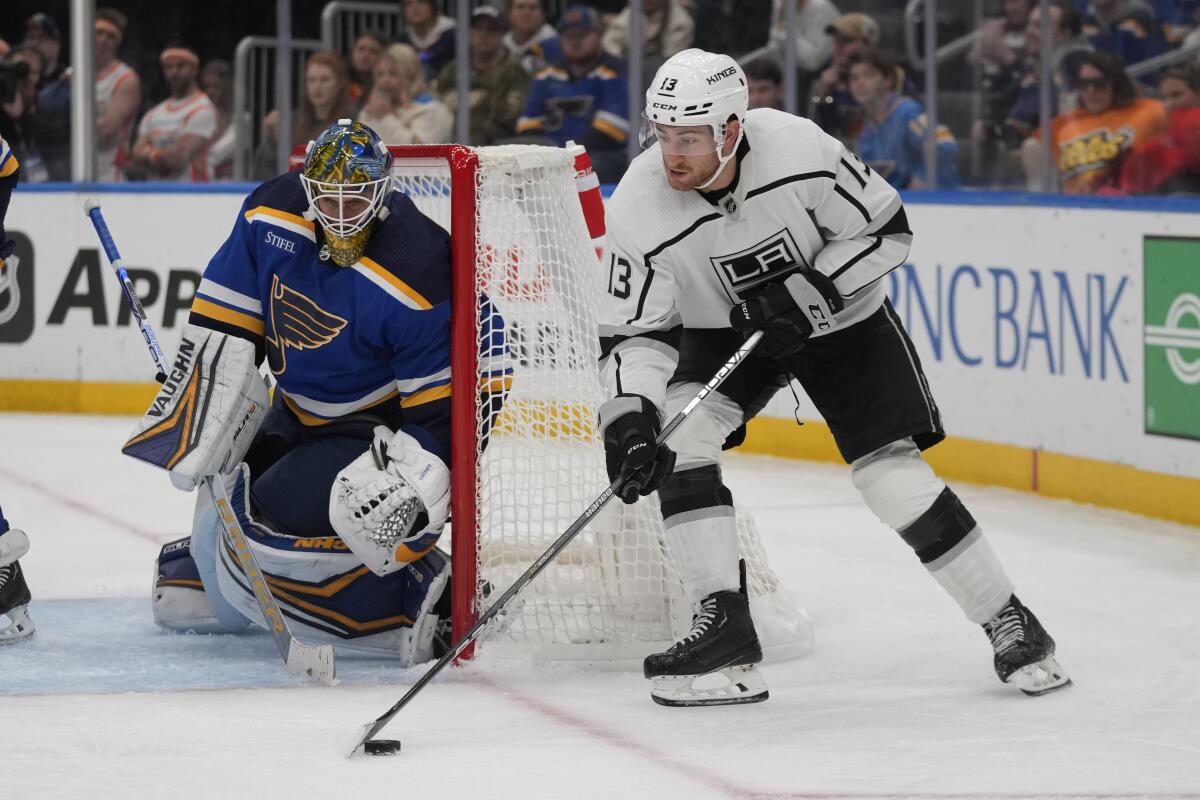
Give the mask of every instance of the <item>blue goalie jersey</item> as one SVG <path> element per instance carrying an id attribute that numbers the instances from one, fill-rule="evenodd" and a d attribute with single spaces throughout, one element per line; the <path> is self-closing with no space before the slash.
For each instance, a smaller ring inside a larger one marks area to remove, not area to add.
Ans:
<path id="1" fill-rule="evenodd" d="M 448 234 L 402 194 L 394 191 L 387 203 L 388 218 L 376 222 L 362 257 L 345 269 L 319 257 L 323 239 L 318 228 L 302 215 L 309 205 L 296 171 L 261 184 L 245 201 L 230 236 L 207 266 L 191 308 L 190 322 L 254 341 L 270 367 L 283 403 L 304 425 L 322 425 L 349 414 L 368 413 L 415 436 L 424 448 L 449 462 L 450 421 L 450 244 Z M 503 322 L 483 301 L 482 355 L 503 365 L 506 349 Z M 490 391 L 507 388 L 511 367 L 482 377 Z"/>

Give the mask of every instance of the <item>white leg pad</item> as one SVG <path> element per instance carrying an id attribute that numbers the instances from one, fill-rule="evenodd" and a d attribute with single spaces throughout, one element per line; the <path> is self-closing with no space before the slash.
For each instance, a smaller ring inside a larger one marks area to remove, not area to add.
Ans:
<path id="1" fill-rule="evenodd" d="M 0 567 L 6 566 L 16 561 L 25 555 L 29 549 L 29 541 L 27 536 L 22 530 L 15 528 L 10 528 L 0 535 Z"/>
<path id="2" fill-rule="evenodd" d="M 953 597 L 970 621 L 981 625 L 997 614 L 1014 592 L 1014 586 L 980 528 L 976 527 L 960 544 L 941 557 L 925 565 L 940 585 Z"/>
<path id="3" fill-rule="evenodd" d="M 854 462 L 852 466 L 852 481 L 862 494 L 867 505 L 880 520 L 898 532 L 903 531 L 928 512 L 945 489 L 945 483 L 935 474 L 910 438 L 886 446 Z M 1013 586 L 998 558 L 977 525 L 950 549 L 925 565 L 935 579 L 959 605 L 969 620 L 981 625 L 995 615 L 1013 592 Z"/>
<path id="4" fill-rule="evenodd" d="M 868 508 L 885 524 L 898 531 L 908 526 L 929 508 L 945 488 L 944 483 L 921 456 L 920 451 L 911 439 L 904 439 L 881 448 L 853 462 L 851 477 L 853 485 L 860 491 Z"/>
<path id="5" fill-rule="evenodd" d="M 690 605 L 717 591 L 738 589 L 740 583 L 738 543 L 736 521 L 732 507 L 718 507 L 673 516 L 666 527 L 667 547 L 683 582 L 685 601 Z"/>
<path id="6" fill-rule="evenodd" d="M 728 435 L 742 423 L 743 415 L 740 406 L 724 395 L 714 391 L 703 403 L 696 407 L 670 438 L 667 444 L 677 454 L 676 471 L 702 465 L 719 463 L 723 445 Z M 669 387 L 666 399 L 666 413 L 668 420 L 683 409 L 704 386 L 699 383 L 679 383 Z"/>

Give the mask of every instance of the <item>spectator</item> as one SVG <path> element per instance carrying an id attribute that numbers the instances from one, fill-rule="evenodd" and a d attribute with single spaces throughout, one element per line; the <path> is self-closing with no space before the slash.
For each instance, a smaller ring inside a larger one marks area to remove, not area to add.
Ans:
<path id="1" fill-rule="evenodd" d="M 409 45 L 396 44 L 388 48 L 376 62 L 369 96 L 358 119 L 374 130 L 386 144 L 424 144 L 448 142 L 452 136 L 454 118 L 446 105 L 427 93 L 418 55 Z"/>
<path id="2" fill-rule="evenodd" d="M 399 38 L 399 42 L 411 45 L 418 52 L 427 78 L 431 80 L 437 77 L 455 57 L 455 23 L 452 18 L 441 15 L 434 0 L 401 0 L 401 9 L 406 28 L 405 33 Z"/>
<path id="3" fill-rule="evenodd" d="M 1069 194 L 1091 194 L 1117 185 L 1122 163 L 1131 148 L 1162 133 L 1166 126 L 1166 112 L 1158 100 L 1139 98 L 1132 82 L 1118 58 L 1109 52 L 1083 53 L 1075 76 L 1081 107 L 1056 117 L 1052 122 L 1050 147 L 1056 161 L 1061 190 Z M 1022 148 L 1022 158 L 1028 180 L 1041 182 L 1042 146 L 1036 131 Z"/>
<path id="4" fill-rule="evenodd" d="M 836 6 L 829 0 L 774 0 L 773 24 L 771 29 L 769 45 L 774 56 L 782 64 L 787 32 L 787 17 L 784 2 L 794 2 L 797 7 L 797 37 L 795 43 L 797 67 L 808 73 L 815 73 L 832 55 L 832 43 L 826 32 L 829 27 L 836 25 L 840 15 Z"/>
<path id="5" fill-rule="evenodd" d="M 772 0 L 691 0 L 690 9 L 693 19 L 703 21 L 695 30 L 694 46 L 708 52 L 735 54 L 746 54 L 762 47 L 769 37 L 772 18 Z"/>
<path id="6" fill-rule="evenodd" d="M 848 90 L 848 64 L 850 56 L 866 48 L 878 46 L 880 39 L 879 27 L 875 20 L 866 14 L 852 12 L 843 15 L 825 28 L 825 34 L 832 39 L 831 55 L 812 86 L 809 115 L 822 129 L 852 147 L 862 129 L 864 113 Z M 894 89 L 907 95 L 912 93 L 905 86 L 904 72 L 898 67 Z"/>
<path id="7" fill-rule="evenodd" d="M 1001 141 L 1008 150 L 1016 149 L 1040 124 L 1040 38 L 1041 8 L 1036 6 L 1030 14 L 1027 31 L 1024 71 L 1016 100 L 998 130 L 989 133 L 992 137 Z M 1054 81 L 1051 93 L 1051 112 L 1056 116 L 1060 108 L 1069 109 L 1075 107 L 1075 98 L 1071 90 L 1071 78 L 1078 72 L 1080 54 L 1092 51 L 1092 46 L 1081 33 L 1081 18 L 1075 10 L 1051 4 L 1051 30 L 1053 39 L 1052 70 Z"/>
<path id="8" fill-rule="evenodd" d="M 568 8 L 560 20 L 559 28 L 563 50 L 563 62 L 547 67 L 537 75 L 517 128 L 520 133 L 544 136 L 560 146 L 572 140 L 586 147 L 596 172 L 602 182 L 616 182 L 625 166 L 625 144 L 630 130 L 627 87 L 618 62 L 604 52 L 601 43 L 600 23 L 595 11 L 587 6 L 576 5 Z"/>
<path id="9" fill-rule="evenodd" d="M 470 34 L 471 81 L 468 100 L 470 111 L 470 145 L 483 146 L 514 135 L 517 121 L 529 90 L 530 76 L 518 63 L 511 59 L 502 41 L 506 26 L 505 19 L 495 7 L 485 5 L 475 8 L 472 14 Z M 437 90 L 451 110 L 456 112 L 458 105 L 456 63 L 452 62 L 443 69 L 437 80 Z"/>
<path id="10" fill-rule="evenodd" d="M 694 20 L 681 0 L 643 0 L 643 43 L 641 49 L 644 65 L 643 73 L 646 87 L 662 63 L 676 53 L 691 47 L 694 37 Z M 627 59 L 630 52 L 630 8 L 626 7 L 610 21 L 603 35 L 603 49 L 615 58 Z"/>
<path id="11" fill-rule="evenodd" d="M 31 15 L 26 22 L 24 43 L 34 46 L 42 54 L 44 67 L 37 99 L 36 129 L 33 135 L 43 160 L 48 179 L 54 181 L 67 181 L 71 179 L 70 107 L 71 103 L 69 72 L 61 61 L 62 44 L 60 30 L 54 17 L 41 12 Z"/>
<path id="12" fill-rule="evenodd" d="M 1083 24 L 1084 33 L 1096 49 L 1112 53 L 1128 66 L 1164 52 L 1166 45 L 1159 23 L 1150 5 L 1142 0 L 1091 0 L 1087 3 Z"/>
<path id="13" fill-rule="evenodd" d="M 217 131 L 217 113 L 214 103 L 198 84 L 199 58 L 194 49 L 182 43 L 173 43 L 161 52 L 160 60 L 169 95 L 164 101 L 151 108 L 142 118 L 127 173 L 131 179 L 140 180 L 183 182 L 207 182 L 211 179 L 207 158 L 207 147 Z"/>
<path id="14" fill-rule="evenodd" d="M 975 41 L 970 54 L 970 61 L 975 66 L 982 105 L 982 112 L 973 128 L 972 134 L 978 139 L 983 131 L 999 129 L 1016 100 L 1025 72 L 1025 53 L 1029 19 L 1033 0 L 1003 0 L 1003 17 L 984 20 L 978 28 L 979 36 Z"/>
<path id="15" fill-rule="evenodd" d="M 351 98 L 357 102 L 369 92 L 375 65 L 388 44 L 388 40 L 383 34 L 376 31 L 364 31 L 356 39 L 353 45 L 350 57 Z"/>
<path id="16" fill-rule="evenodd" d="M 346 63 L 342 56 L 332 50 L 320 50 L 310 55 L 305 64 L 303 93 L 299 101 L 291 136 L 291 147 L 306 144 L 339 118 L 351 118 L 354 106 L 349 96 L 349 75 Z M 275 153 L 279 134 L 279 112 L 275 110 L 266 115 L 262 122 L 262 139 L 256 156 L 254 174 L 257 179 L 265 179 L 278 173 L 275 163 Z"/>
<path id="17" fill-rule="evenodd" d="M 135 118 L 141 103 L 141 81 L 131 67 L 117 58 L 117 52 L 123 40 L 127 24 L 126 15 L 108 6 L 96 10 L 94 23 L 93 56 L 95 75 L 95 152 L 95 180 L 100 181 L 123 181 L 123 169 L 129 162 L 128 146 Z"/>
<path id="18" fill-rule="evenodd" d="M 38 12 L 29 17 L 25 24 L 25 35 L 22 43 L 36 48 L 42 56 L 43 62 L 42 79 L 44 83 L 61 79 L 65 66 L 61 61 L 61 33 L 55 18 L 43 12 Z"/>
<path id="19" fill-rule="evenodd" d="M 42 74 L 43 58 L 40 51 L 31 45 L 22 44 L 1 56 L 4 62 L 18 69 L 17 65 L 24 64 L 25 74 L 11 88 L 12 98 L 0 106 L 0 138 L 7 142 L 21 166 L 21 181 L 25 183 L 43 182 L 48 179 L 46 169 L 35 144 L 37 104 L 37 90 Z"/>
<path id="20" fill-rule="evenodd" d="M 1159 92 L 1168 115 L 1167 132 L 1163 135 L 1134 146 L 1122 166 L 1120 183 L 1121 191 L 1130 194 L 1200 194 L 1200 67 L 1193 63 L 1168 67 L 1159 76 Z"/>
<path id="21" fill-rule="evenodd" d="M 546 22 L 544 0 L 508 0 L 507 13 L 509 32 L 505 34 L 503 41 L 511 56 L 531 75 L 535 74 L 548 64 L 558 62 L 561 58 L 561 46 L 556 30 Z"/>
<path id="22" fill-rule="evenodd" d="M 928 127 L 928 119 L 921 104 L 910 98 L 897 94 L 894 88 L 895 64 L 890 58 L 872 47 L 854 54 L 849 60 L 849 85 L 852 95 L 865 111 L 865 124 L 858 141 L 858 155 L 896 188 L 919 189 L 929 188 L 952 189 L 958 186 L 957 144 L 948 129 L 939 125 L 937 131 L 937 185 L 933 188 L 929 183 L 925 158 L 925 140 Z"/>
<path id="23" fill-rule="evenodd" d="M 228 61 L 212 60 L 205 65 L 200 74 L 199 85 L 213 103 L 216 113 L 216 129 L 207 151 L 208 168 L 213 181 L 233 180 L 234 174 L 234 153 L 236 142 L 236 126 L 232 125 L 232 68 Z"/>
<path id="24" fill-rule="evenodd" d="M 742 66 L 748 82 L 749 100 L 749 109 L 770 108 L 781 109 L 783 100 L 782 73 L 778 65 L 771 59 L 762 56 Z"/>

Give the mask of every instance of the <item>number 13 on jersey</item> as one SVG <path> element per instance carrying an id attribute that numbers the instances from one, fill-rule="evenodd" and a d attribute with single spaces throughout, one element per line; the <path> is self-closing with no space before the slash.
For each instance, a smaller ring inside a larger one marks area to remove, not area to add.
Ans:
<path id="1" fill-rule="evenodd" d="M 608 292 L 619 299 L 627 299 L 630 295 L 630 279 L 632 272 L 632 267 L 629 260 L 614 253 L 610 257 L 610 276 Z"/>

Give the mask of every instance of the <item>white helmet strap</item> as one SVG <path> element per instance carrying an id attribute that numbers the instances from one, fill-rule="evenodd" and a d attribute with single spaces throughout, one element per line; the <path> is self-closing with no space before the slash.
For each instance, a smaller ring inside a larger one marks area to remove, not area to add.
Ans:
<path id="1" fill-rule="evenodd" d="M 695 188 L 700 191 L 707 189 L 722 173 L 724 169 L 731 159 L 735 158 L 744 136 L 744 125 L 739 119 L 738 134 L 728 155 L 724 155 L 724 135 L 718 137 L 721 143 L 717 151 L 718 157 L 718 164 L 713 173 L 706 181 Z M 728 121 L 721 126 L 722 134 L 728 125 Z"/>

